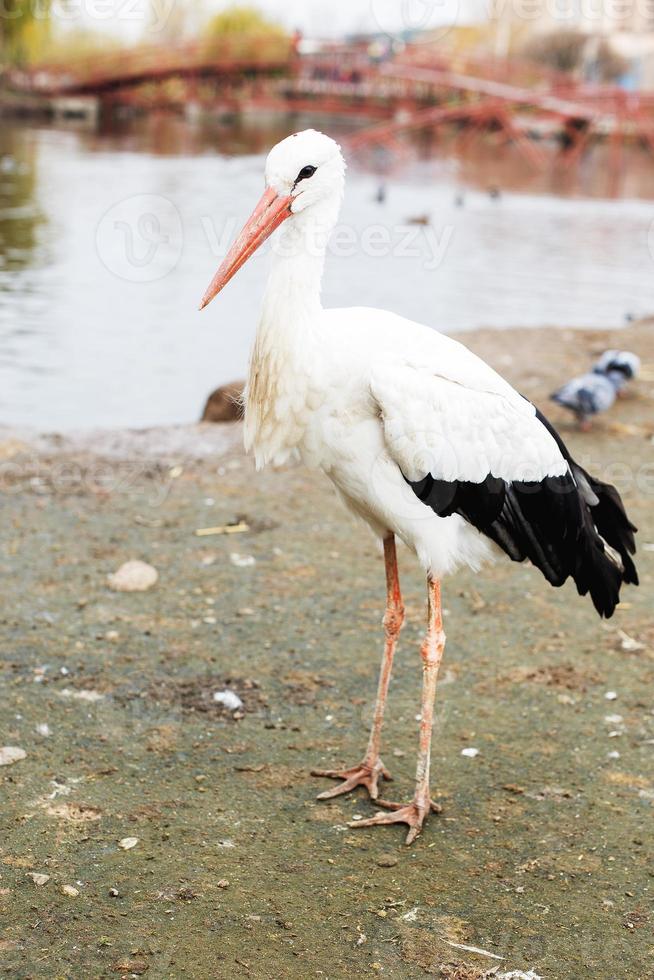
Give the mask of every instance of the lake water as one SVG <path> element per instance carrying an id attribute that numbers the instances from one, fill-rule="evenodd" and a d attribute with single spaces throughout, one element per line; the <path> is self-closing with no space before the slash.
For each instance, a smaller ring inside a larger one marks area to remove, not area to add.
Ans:
<path id="1" fill-rule="evenodd" d="M 233 236 L 261 193 L 264 152 L 285 130 L 198 127 L 173 117 L 155 116 L 136 124 L 98 133 L 2 123 L 0 131 L 0 424 L 59 430 L 90 427 L 145 426 L 192 421 L 199 416 L 205 397 L 215 386 L 243 376 L 263 290 L 268 255 L 256 256 L 203 315 L 197 312 L 198 301 Z M 352 166 L 342 218 L 327 264 L 324 293 L 325 304 L 384 306 L 450 333 L 481 327 L 543 326 L 612 327 L 654 311 L 654 208 L 648 199 L 606 200 L 602 160 L 555 185 L 546 174 L 530 175 L 526 165 L 487 145 L 463 158 L 446 154 L 385 176 L 385 202 L 376 200 L 381 177 Z M 628 193 L 642 193 L 643 183 L 626 184 Z M 649 159 L 644 169 L 646 186 L 654 170 Z M 490 185 L 503 187 L 499 197 L 488 194 Z"/>

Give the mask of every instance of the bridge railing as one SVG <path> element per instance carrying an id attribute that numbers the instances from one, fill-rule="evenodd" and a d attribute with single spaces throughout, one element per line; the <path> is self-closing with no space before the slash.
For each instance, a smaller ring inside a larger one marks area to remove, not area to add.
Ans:
<path id="1" fill-rule="evenodd" d="M 43 63 L 28 70 L 17 70 L 12 73 L 12 80 L 21 88 L 37 92 L 76 90 L 82 87 L 90 89 L 122 80 L 156 78 L 160 75 L 185 74 L 205 68 L 220 73 L 235 73 L 246 69 L 285 67 L 290 63 L 292 52 L 290 43 L 276 37 L 264 36 L 255 40 L 234 39 L 211 39 L 183 44 L 138 46 L 62 61 Z"/>

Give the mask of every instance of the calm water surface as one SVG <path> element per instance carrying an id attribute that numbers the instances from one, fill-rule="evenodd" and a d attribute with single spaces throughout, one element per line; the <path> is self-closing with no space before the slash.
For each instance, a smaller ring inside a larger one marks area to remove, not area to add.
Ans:
<path id="1" fill-rule="evenodd" d="M 209 390 L 244 374 L 269 260 L 265 252 L 246 266 L 217 302 L 201 315 L 196 311 L 199 299 L 232 238 L 260 195 L 264 152 L 285 130 L 194 127 L 172 117 L 154 117 L 121 131 L 91 133 L 2 123 L 0 134 L 0 424 L 64 430 L 85 427 L 144 426 L 196 420 Z M 452 156 L 419 162 L 385 177 L 385 202 L 377 201 L 380 176 L 351 167 L 341 225 L 330 251 L 324 290 L 327 305 L 378 305 L 452 333 L 482 326 L 613 326 L 654 311 L 654 206 L 637 198 L 653 175 L 649 160 L 643 180 L 625 184 L 632 198 L 606 201 L 602 160 L 561 184 L 488 146 L 463 158 Z M 499 198 L 488 195 L 491 184 L 504 188 Z"/>

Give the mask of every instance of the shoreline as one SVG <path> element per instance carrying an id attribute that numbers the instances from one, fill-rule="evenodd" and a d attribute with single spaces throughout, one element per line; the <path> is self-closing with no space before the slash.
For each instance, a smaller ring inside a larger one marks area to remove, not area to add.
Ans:
<path id="1" fill-rule="evenodd" d="M 451 335 L 483 358 L 521 392 L 538 406 L 562 432 L 575 428 L 571 415 L 548 400 L 550 392 L 570 378 L 587 370 L 602 351 L 610 348 L 631 349 L 638 353 L 644 365 L 654 365 L 654 317 L 611 329 L 542 327 L 532 328 L 477 329 Z M 199 460 L 243 453 L 240 423 L 205 423 L 199 422 L 137 428 L 95 428 L 57 431 L 0 424 L 0 462 L 28 453 L 46 457 L 81 455 L 112 459 L 142 458 L 150 461 Z M 596 434 L 610 429 L 611 424 L 654 425 L 654 418 L 640 417 L 636 397 L 628 397 L 595 422 Z M 643 380 L 628 387 L 632 395 L 641 390 L 645 393 L 647 382 Z M 519 359 L 514 355 L 519 346 Z"/>

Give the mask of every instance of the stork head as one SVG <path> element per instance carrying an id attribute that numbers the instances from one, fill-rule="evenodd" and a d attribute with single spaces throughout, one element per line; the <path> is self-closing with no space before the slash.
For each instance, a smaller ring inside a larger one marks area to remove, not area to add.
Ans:
<path id="1" fill-rule="evenodd" d="M 273 147 L 268 156 L 265 169 L 266 190 L 211 282 L 201 302 L 200 309 L 204 308 L 224 287 L 248 259 L 282 223 L 288 220 L 296 224 L 304 222 L 311 215 L 320 216 L 322 225 L 335 222 L 343 192 L 345 164 L 339 145 L 329 137 L 315 130 L 307 130 L 288 137 Z"/>

